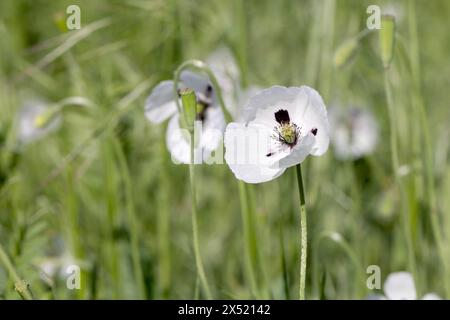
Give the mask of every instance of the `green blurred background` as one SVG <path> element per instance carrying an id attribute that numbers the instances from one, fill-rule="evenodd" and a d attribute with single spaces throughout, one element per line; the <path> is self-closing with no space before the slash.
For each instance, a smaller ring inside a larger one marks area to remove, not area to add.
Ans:
<path id="1" fill-rule="evenodd" d="M 410 269 L 407 238 L 411 239 L 418 295 L 431 291 L 448 298 L 445 283 L 450 276 L 441 259 L 450 260 L 447 236 L 450 229 L 449 137 L 450 38 L 448 34 L 449 0 L 414 1 L 416 14 L 412 16 L 411 1 L 322 0 L 318 1 L 222 0 L 161 0 L 87 1 L 1 0 L 0 11 L 0 241 L 20 279 L 26 280 L 35 299 L 135 299 L 196 298 L 199 293 L 191 244 L 190 197 L 187 165 L 173 165 L 165 145 L 165 125 L 149 124 L 144 115 L 145 99 L 159 81 L 172 78 L 176 66 L 190 58 L 206 59 L 216 48 L 227 46 L 233 53 L 241 70 L 242 86 L 308 85 L 318 89 L 327 105 L 358 105 L 372 111 L 380 127 L 379 145 L 372 155 L 351 162 L 336 159 L 332 146 L 325 156 L 304 161 L 304 174 L 309 220 L 309 255 L 306 297 L 317 299 L 361 299 L 378 292 L 366 289 L 366 267 L 380 265 L 383 280 L 391 272 Z M 251 187 L 259 251 L 258 295 L 250 287 L 247 271 L 238 191 L 233 174 L 226 165 L 197 165 L 200 245 L 207 276 L 215 298 L 297 298 L 300 229 L 295 171 L 290 170 L 277 180 Z M 366 29 L 367 7 L 371 4 L 395 8 L 397 27 L 395 55 L 390 73 L 399 139 L 400 163 L 406 174 L 401 177 L 403 192 L 397 187 L 390 164 L 389 126 L 377 30 L 362 38 L 351 60 L 339 67 L 334 64 L 335 53 L 342 44 Z M 16 121 L 23 102 L 33 96 L 53 102 L 72 96 L 84 97 L 95 103 L 95 108 L 74 108 L 64 113 L 61 129 L 19 149 L 15 136 Z M 43 277 L 40 268 L 44 262 L 62 267 L 68 255 L 82 267 L 82 290 L 67 290 L 65 276 Z M 0 263 L 0 299 L 20 299 L 14 288 L 15 280 Z M 82 27 L 78 32 L 65 29 L 66 7 L 71 4 L 80 6 Z M 136 274 L 136 256 L 143 274 Z"/>

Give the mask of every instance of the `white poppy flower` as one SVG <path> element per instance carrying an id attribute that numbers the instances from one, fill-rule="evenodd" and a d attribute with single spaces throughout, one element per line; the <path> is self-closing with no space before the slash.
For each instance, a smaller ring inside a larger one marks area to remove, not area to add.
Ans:
<path id="1" fill-rule="evenodd" d="M 50 109 L 47 103 L 40 101 L 26 101 L 19 114 L 18 121 L 18 139 L 20 143 L 26 144 L 37 140 L 58 129 L 61 123 L 61 116 L 58 115 L 49 120 L 47 124 L 45 121 L 46 112 Z"/>
<path id="2" fill-rule="evenodd" d="M 208 158 L 213 150 L 217 148 L 221 140 L 221 134 L 225 127 L 225 120 L 222 111 L 218 105 L 216 95 L 209 79 L 206 75 L 202 75 L 187 71 L 183 71 L 180 76 L 180 82 L 179 89 L 191 88 L 195 91 L 198 102 L 202 109 L 198 111 L 197 118 L 197 128 L 200 128 L 199 139 L 198 143 L 196 144 L 194 162 L 199 163 Z M 174 81 L 163 81 L 155 87 L 146 101 L 145 110 L 146 117 L 152 122 L 157 124 L 171 118 L 168 127 L 166 137 L 167 146 L 174 160 L 183 163 L 190 163 L 190 148 L 189 137 L 180 126 L 180 117 L 177 108 L 173 89 Z"/>
<path id="3" fill-rule="evenodd" d="M 329 109 L 329 115 L 331 134 L 331 139 L 336 157 L 343 160 L 352 159 L 357 159 L 372 153 L 376 147 L 378 140 L 378 126 L 372 114 L 368 110 L 353 107 L 344 109 L 340 107 L 334 107 Z"/>
<path id="4" fill-rule="evenodd" d="M 248 183 L 259 183 L 272 180 L 281 175 L 287 168 L 300 163 L 309 155 L 320 156 L 327 151 L 329 143 L 329 128 L 326 109 L 321 96 L 313 89 L 307 86 L 286 88 L 281 86 L 274 86 L 260 92 L 251 98 L 245 107 L 242 116 L 242 123 L 233 122 L 227 126 L 225 134 L 225 160 L 237 178 Z"/>
<path id="5" fill-rule="evenodd" d="M 42 278 L 48 278 L 52 279 L 57 278 L 64 279 L 67 275 L 66 273 L 68 268 L 72 265 L 79 265 L 80 263 L 75 260 L 69 253 L 65 253 L 65 254 L 61 256 L 49 257 L 42 259 L 37 265 L 40 270 L 42 274 L 41 273 Z"/>
<path id="6" fill-rule="evenodd" d="M 381 297 L 391 300 L 417 300 L 417 294 L 412 275 L 408 272 L 396 272 L 390 274 L 385 281 L 384 286 L 384 292 L 386 297 Z M 422 297 L 423 300 L 440 300 L 440 297 L 434 293 L 428 293 Z"/>

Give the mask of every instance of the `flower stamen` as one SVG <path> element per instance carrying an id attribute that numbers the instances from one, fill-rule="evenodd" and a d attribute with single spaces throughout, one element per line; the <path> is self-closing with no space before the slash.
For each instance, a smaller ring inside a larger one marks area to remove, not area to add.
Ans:
<path id="1" fill-rule="evenodd" d="M 279 109 L 275 114 L 275 119 L 279 124 L 274 129 L 275 135 L 274 133 L 273 138 L 283 144 L 287 145 L 291 148 L 296 145 L 300 137 L 300 129 L 295 123 L 291 122 L 289 114 L 287 110 Z"/>

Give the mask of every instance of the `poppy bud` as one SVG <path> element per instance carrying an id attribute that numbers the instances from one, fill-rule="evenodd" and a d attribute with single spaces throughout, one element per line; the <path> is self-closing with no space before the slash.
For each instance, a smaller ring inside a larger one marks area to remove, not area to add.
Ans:
<path id="1" fill-rule="evenodd" d="M 196 119 L 197 111 L 197 101 L 195 93 L 192 89 L 187 88 L 187 89 L 182 90 L 179 92 L 183 108 L 183 118 L 185 122 L 186 128 L 191 132 L 194 128 L 194 123 Z"/>
<path id="2" fill-rule="evenodd" d="M 359 42 L 357 38 L 352 38 L 345 41 L 339 46 L 335 52 L 333 61 L 336 68 L 339 68 L 345 65 L 352 60 L 355 56 L 359 47 Z"/>
<path id="3" fill-rule="evenodd" d="M 395 17 L 391 15 L 383 15 L 381 21 L 381 28 L 379 34 L 380 38 L 380 49 L 381 57 L 383 64 L 385 68 L 389 68 L 391 62 L 393 58 L 394 53 L 395 41 Z"/>

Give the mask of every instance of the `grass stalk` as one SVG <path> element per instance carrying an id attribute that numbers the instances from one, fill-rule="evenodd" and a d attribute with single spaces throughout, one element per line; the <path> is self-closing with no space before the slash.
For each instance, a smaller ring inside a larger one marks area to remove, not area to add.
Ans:
<path id="1" fill-rule="evenodd" d="M 133 197 L 132 182 L 127 162 L 122 147 L 117 140 L 114 140 L 114 145 L 118 162 L 124 185 L 126 201 L 126 209 L 130 231 L 130 236 L 131 254 L 133 270 L 139 299 L 145 299 L 146 297 L 145 282 L 141 262 L 141 258 L 139 246 L 139 225 L 134 206 Z"/>
<path id="2" fill-rule="evenodd" d="M 29 290 L 27 285 L 23 286 L 18 286 L 18 284 L 23 283 L 23 281 L 19 276 L 16 270 L 12 264 L 1 243 L 0 244 L 0 262 L 5 268 L 8 272 L 10 276 L 13 280 L 16 285 L 16 290 L 21 297 L 26 300 L 32 300 L 32 296 Z M 20 290 L 17 289 L 22 288 L 23 290 L 18 291 Z"/>
<path id="3" fill-rule="evenodd" d="M 399 162 L 398 141 L 396 124 L 395 120 L 396 118 L 391 87 L 389 80 L 389 67 L 384 67 L 384 86 L 387 102 L 389 122 L 390 132 L 390 138 L 391 158 L 393 175 L 401 195 L 401 208 L 403 219 L 403 225 L 408 255 L 408 263 L 410 271 L 413 275 L 416 283 L 416 287 L 418 287 L 418 280 L 417 275 L 413 239 L 412 234 L 410 217 L 408 207 L 405 203 L 406 199 L 404 187 L 402 182 L 398 174 L 399 166 Z"/>

